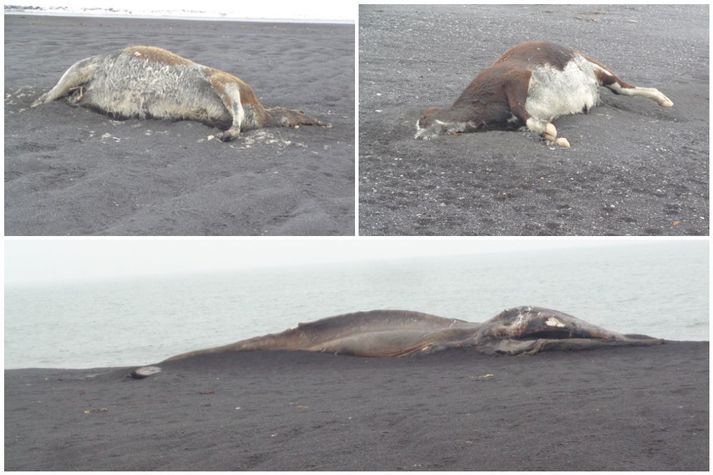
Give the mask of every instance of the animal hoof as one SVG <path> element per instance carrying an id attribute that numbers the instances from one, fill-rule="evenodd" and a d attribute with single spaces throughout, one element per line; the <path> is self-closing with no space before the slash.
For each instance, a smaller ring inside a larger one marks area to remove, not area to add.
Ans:
<path id="1" fill-rule="evenodd" d="M 216 138 L 223 142 L 233 141 L 236 137 L 234 134 L 226 132 L 222 132 L 217 134 L 216 133 Z"/>
<path id="2" fill-rule="evenodd" d="M 666 98 L 659 103 L 662 107 L 671 107 L 673 106 L 673 102 L 670 99 Z"/>
<path id="3" fill-rule="evenodd" d="M 146 366 L 144 367 L 138 368 L 130 373 L 130 376 L 135 379 L 143 379 L 150 376 L 157 374 L 161 372 L 161 368 L 157 366 Z"/>
<path id="4" fill-rule="evenodd" d="M 557 145 L 564 148 L 570 148 L 570 144 L 567 139 L 563 137 L 559 137 L 553 142 Z"/>
<path id="5" fill-rule="evenodd" d="M 554 140 L 557 136 L 557 131 L 555 126 L 551 123 L 547 123 L 545 127 L 544 134 L 545 138 L 551 141 L 555 141 Z"/>

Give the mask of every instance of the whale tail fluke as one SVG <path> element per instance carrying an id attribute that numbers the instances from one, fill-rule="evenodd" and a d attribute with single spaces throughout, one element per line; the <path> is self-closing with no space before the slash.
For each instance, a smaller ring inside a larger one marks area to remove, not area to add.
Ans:
<path id="1" fill-rule="evenodd" d="M 179 354 L 164 360 L 166 362 L 180 360 L 206 354 L 230 352 L 279 349 L 292 350 L 300 349 L 295 344 L 291 344 L 291 339 L 290 337 L 294 330 L 289 330 L 280 334 L 270 334 L 239 341 L 231 344 Z"/>

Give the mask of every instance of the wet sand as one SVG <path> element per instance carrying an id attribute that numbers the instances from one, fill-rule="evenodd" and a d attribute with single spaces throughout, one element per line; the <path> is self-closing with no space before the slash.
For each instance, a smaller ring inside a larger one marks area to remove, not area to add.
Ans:
<path id="1" fill-rule="evenodd" d="M 709 18 L 707 5 L 547 5 L 543 6 L 451 5 L 361 5 L 360 10 L 360 235 L 707 235 L 709 228 Z M 555 120 L 559 133 L 570 141 L 572 149 L 550 149 L 537 137 L 525 132 L 498 131 L 439 138 L 426 142 L 414 140 L 415 124 L 425 107 L 451 105 L 479 71 L 493 63 L 508 48 L 526 40 L 546 40 L 576 48 L 606 64 L 624 80 L 639 86 L 660 88 L 675 104 L 665 110 L 647 99 L 616 96 L 606 89 L 601 92 L 602 104 L 588 113 Z"/>
<path id="2" fill-rule="evenodd" d="M 292 24 L 55 17 L 5 15 L 5 232 L 10 235 L 354 235 L 354 27 L 350 25 Z M 246 132 L 229 144 L 209 139 L 218 129 L 190 121 L 133 120 L 119 121 L 83 108 L 73 108 L 60 101 L 34 109 L 27 109 L 35 98 L 53 86 L 70 64 L 86 57 L 132 45 L 146 44 L 164 47 L 203 64 L 231 72 L 252 85 L 264 105 L 297 108 L 332 123 L 334 128 L 304 127 L 297 129 L 273 128 Z"/>
<path id="3" fill-rule="evenodd" d="M 707 342 L 669 342 L 657 347 L 545 353 L 529 357 L 484 356 L 469 350 L 455 350 L 422 357 L 400 359 L 351 357 L 309 353 L 259 352 L 212 354 L 162 365 L 163 373 L 143 380 L 127 379 L 128 368 L 88 370 L 33 369 L 5 370 L 5 468 L 9 470 L 709 470 L 709 346 Z"/>

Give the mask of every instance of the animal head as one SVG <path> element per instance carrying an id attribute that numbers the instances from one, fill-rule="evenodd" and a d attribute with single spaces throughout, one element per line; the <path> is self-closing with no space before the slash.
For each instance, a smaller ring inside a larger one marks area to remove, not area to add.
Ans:
<path id="1" fill-rule="evenodd" d="M 284 127 L 298 127 L 301 125 L 316 125 L 324 127 L 331 127 L 329 123 L 324 123 L 318 119 L 305 115 L 303 111 L 296 110 L 280 107 L 275 107 L 267 110 L 271 118 L 272 125 Z"/>
<path id="2" fill-rule="evenodd" d="M 614 340 L 624 336 L 614 332 L 608 331 L 572 316 L 555 310 L 537 307 L 526 306 L 505 310 L 488 321 L 492 334 L 502 337 L 520 340 L 578 338 Z"/>
<path id="3" fill-rule="evenodd" d="M 431 107 L 425 110 L 417 122 L 416 125 L 417 132 L 415 136 L 416 139 L 420 139 L 427 140 L 436 136 L 443 134 L 441 122 L 437 118 L 438 113 L 442 111 L 442 109 L 437 107 Z"/>
<path id="4" fill-rule="evenodd" d="M 537 307 L 517 307 L 503 311 L 488 321 L 489 325 L 483 325 L 491 336 L 501 338 L 510 338 L 520 340 L 531 340 L 539 338 L 548 338 L 552 339 L 584 337 L 593 339 L 594 335 L 578 325 L 580 321 L 574 317 L 558 311 Z M 596 327 L 592 326 L 586 329 L 591 331 Z"/>
<path id="5" fill-rule="evenodd" d="M 438 107 L 428 107 L 422 114 L 420 118 L 417 123 L 417 128 L 426 128 L 432 126 L 436 117 L 443 109 Z"/>
<path id="6" fill-rule="evenodd" d="M 417 131 L 415 137 L 416 139 L 429 140 L 439 135 L 457 135 L 461 133 L 475 131 L 479 128 L 473 120 L 466 121 L 454 116 L 453 111 L 435 107 L 431 107 L 425 110 L 416 124 Z"/>

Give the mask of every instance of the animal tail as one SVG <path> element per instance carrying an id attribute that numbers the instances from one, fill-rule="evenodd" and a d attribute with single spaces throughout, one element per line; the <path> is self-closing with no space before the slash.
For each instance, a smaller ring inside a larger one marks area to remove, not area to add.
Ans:
<path id="1" fill-rule="evenodd" d="M 664 339 L 657 338 L 646 335 L 636 334 L 625 334 L 624 337 L 631 341 L 637 342 L 644 346 L 663 344 L 666 343 Z"/>
<path id="2" fill-rule="evenodd" d="M 279 334 L 270 334 L 263 336 L 255 337 L 222 346 L 194 351 L 181 354 L 168 358 L 164 362 L 179 360 L 195 356 L 214 353 L 243 351 L 266 350 L 295 349 L 290 344 L 290 338 L 295 330 L 289 330 Z"/>

